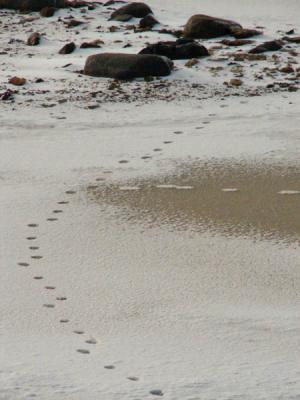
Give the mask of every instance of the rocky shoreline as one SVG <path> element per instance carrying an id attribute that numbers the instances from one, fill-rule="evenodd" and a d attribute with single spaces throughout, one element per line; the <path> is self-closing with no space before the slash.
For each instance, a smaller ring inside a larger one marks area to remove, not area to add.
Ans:
<path id="1" fill-rule="evenodd" d="M 184 26 L 170 27 L 157 20 L 155 14 L 147 4 L 141 3 L 107 2 L 65 1 L 60 10 L 48 1 L 39 3 L 39 13 L 34 1 L 23 2 L 23 12 L 5 9 L 9 2 L 11 8 L 21 8 L 18 0 L 3 0 L 0 4 L 2 49 L 0 53 L 2 68 L 0 79 L 0 102 L 21 106 L 54 107 L 66 102 L 75 103 L 81 107 L 96 108 L 101 104 L 113 102 L 144 103 L 158 100 L 167 101 L 191 98 L 202 100 L 213 97 L 222 98 L 233 96 L 258 96 L 272 92 L 294 92 L 300 88 L 299 45 L 300 40 L 295 29 L 278 31 L 271 38 L 263 34 L 263 27 L 245 28 L 236 22 L 199 14 L 192 16 Z M 18 58 L 26 63 L 26 70 L 31 64 L 33 72 L 29 78 L 19 65 Z M 89 65 L 84 67 L 85 60 L 101 60 Z M 108 63 L 113 58 L 119 72 Z M 100 76 L 117 79 L 91 78 L 86 75 Z M 48 68 L 46 78 L 39 67 Z M 171 59 L 168 63 L 169 67 L 163 67 L 164 60 Z M 46 12 L 49 7 L 53 8 L 52 12 Z M 128 68 L 130 58 L 131 73 Z M 136 77 L 143 77 L 136 80 L 131 80 Z M 160 75 L 170 75 L 165 78 Z"/>

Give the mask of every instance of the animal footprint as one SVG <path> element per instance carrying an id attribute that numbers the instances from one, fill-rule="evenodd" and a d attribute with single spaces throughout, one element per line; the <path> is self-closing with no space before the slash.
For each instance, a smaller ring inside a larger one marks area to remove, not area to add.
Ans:
<path id="1" fill-rule="evenodd" d="M 19 262 L 18 265 L 23 267 L 27 267 L 31 264 L 24 262 Z"/>
<path id="2" fill-rule="evenodd" d="M 115 366 L 113 365 L 107 365 L 103 367 L 106 369 L 112 370 L 115 369 Z"/>
<path id="3" fill-rule="evenodd" d="M 31 223 L 26 226 L 31 227 L 33 228 L 38 227 L 38 224 L 34 223 Z"/>
<path id="4" fill-rule="evenodd" d="M 43 304 L 43 307 L 48 308 L 53 308 L 56 306 L 53 304 Z"/>
<path id="5" fill-rule="evenodd" d="M 54 222 L 52 221 L 57 221 L 58 219 L 59 218 L 54 218 L 50 217 L 52 218 L 47 218 L 47 221 Z"/>
<path id="6" fill-rule="evenodd" d="M 65 297 L 56 297 L 56 300 L 60 301 L 64 301 L 68 299 Z"/>
<path id="7" fill-rule="evenodd" d="M 71 194 L 75 194 L 77 192 L 73 190 L 68 190 L 64 193 L 71 195 Z"/>
<path id="8" fill-rule="evenodd" d="M 95 339 L 92 338 L 85 341 L 87 344 L 95 344 L 93 345 L 97 344 L 97 341 Z"/>
<path id="9" fill-rule="evenodd" d="M 131 376 L 127 377 L 128 380 L 133 381 L 138 381 L 139 379 L 139 378 L 134 376 Z"/>
<path id="10" fill-rule="evenodd" d="M 85 349 L 77 349 L 77 353 L 78 352 L 82 354 L 88 354 L 91 352 L 89 350 Z"/>
<path id="11" fill-rule="evenodd" d="M 152 389 L 149 393 L 156 396 L 163 396 L 163 392 L 161 390 L 157 389 L 153 390 Z"/>
<path id="12" fill-rule="evenodd" d="M 38 255 L 34 255 L 30 257 L 33 259 L 41 259 L 44 257 L 39 255 Z"/>
<path id="13" fill-rule="evenodd" d="M 85 333 L 84 331 L 80 330 L 75 330 L 73 331 L 76 335 L 77 334 L 81 335 Z"/>
<path id="14" fill-rule="evenodd" d="M 45 289 L 50 290 L 55 290 L 55 286 L 45 286 Z"/>
<path id="15" fill-rule="evenodd" d="M 68 323 L 69 321 L 69 319 L 62 319 L 61 318 L 60 323 Z"/>

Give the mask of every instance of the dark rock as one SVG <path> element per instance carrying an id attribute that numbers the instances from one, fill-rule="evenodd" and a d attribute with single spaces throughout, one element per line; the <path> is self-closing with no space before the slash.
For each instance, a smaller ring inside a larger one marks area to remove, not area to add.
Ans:
<path id="1" fill-rule="evenodd" d="M 39 11 L 42 9 L 46 7 L 50 7 L 63 8 L 65 7 L 65 0 L 0 0 L 0 9 L 3 8 L 19 10 L 26 11 Z"/>
<path id="2" fill-rule="evenodd" d="M 235 47 L 242 46 L 249 44 L 251 44 L 254 42 L 251 40 L 237 39 L 233 40 L 225 39 L 220 42 L 220 43 L 225 45 L 227 46 L 231 46 Z"/>
<path id="3" fill-rule="evenodd" d="M 93 10 L 95 7 L 93 3 L 88 2 L 84 0 L 65 0 L 65 2 L 67 7 L 76 8 L 88 7 L 89 10 Z"/>
<path id="4" fill-rule="evenodd" d="M 158 33 L 163 34 L 168 34 L 176 37 L 179 38 L 183 36 L 183 31 L 181 30 L 172 30 L 164 28 L 159 30 L 158 29 Z"/>
<path id="5" fill-rule="evenodd" d="M 150 7 L 144 3 L 140 2 L 133 2 L 123 6 L 117 10 L 112 13 L 111 18 L 112 19 L 114 20 L 118 18 L 122 15 L 129 15 L 136 18 L 143 18 L 152 13 L 152 11 Z"/>
<path id="6" fill-rule="evenodd" d="M 300 44 L 300 36 L 296 37 L 285 37 L 282 39 L 291 43 L 293 43 Z"/>
<path id="7" fill-rule="evenodd" d="M 250 29 L 243 28 L 239 29 L 233 29 L 232 34 L 236 39 L 246 39 L 252 37 L 257 36 L 262 34 L 262 31 L 254 30 L 256 29 Z"/>
<path id="8" fill-rule="evenodd" d="M 13 100 L 13 93 L 15 93 L 11 90 L 9 89 L 7 90 L 3 93 L 0 95 L 0 99 L 4 101 L 8 101 Z"/>
<path id="9" fill-rule="evenodd" d="M 208 51 L 204 46 L 200 45 L 192 40 L 188 40 L 180 39 L 176 41 L 157 42 L 157 43 L 148 45 L 147 47 L 140 51 L 140 54 L 154 54 L 158 55 L 165 56 L 173 60 L 180 59 L 185 59 L 196 58 L 210 55 L 209 54 Z"/>
<path id="10" fill-rule="evenodd" d="M 230 34 L 235 30 L 242 29 L 241 25 L 233 21 L 213 17 L 201 14 L 198 14 L 191 17 L 186 24 L 183 33 L 185 38 L 202 38 L 204 39 L 213 38 Z"/>
<path id="11" fill-rule="evenodd" d="M 281 41 L 279 40 L 272 40 L 274 41 L 269 41 L 259 45 L 249 51 L 250 54 L 258 54 L 270 51 L 276 51 L 280 50 L 283 46 Z"/>
<path id="12" fill-rule="evenodd" d="M 71 28 L 76 27 L 83 24 L 83 21 L 81 21 L 74 19 L 72 19 L 68 21 L 65 21 L 65 24 L 67 28 Z"/>
<path id="13" fill-rule="evenodd" d="M 40 44 L 41 37 L 40 33 L 36 32 L 32 33 L 28 38 L 27 41 L 27 45 L 30 46 L 35 46 Z"/>
<path id="14" fill-rule="evenodd" d="M 154 17 L 153 15 L 149 14 L 148 15 L 141 19 L 139 23 L 139 27 L 143 29 L 152 29 L 155 25 L 159 23 Z"/>
<path id="15" fill-rule="evenodd" d="M 140 77 L 153 76 L 166 76 L 170 74 L 173 67 L 172 61 L 167 58 L 155 55 L 144 55 L 113 53 L 105 53 L 93 55 L 88 57 L 85 64 L 84 73 L 87 75 L 101 77 L 106 77 L 124 80 Z"/>
<path id="16" fill-rule="evenodd" d="M 292 66 L 290 65 L 286 65 L 286 66 L 281 68 L 280 71 L 280 72 L 290 74 L 290 73 L 294 73 L 295 72 Z"/>
<path id="17" fill-rule="evenodd" d="M 111 26 L 107 29 L 112 33 L 117 32 L 119 29 L 119 27 L 117 26 Z"/>
<path id="18" fill-rule="evenodd" d="M 295 30 L 293 29 L 290 30 L 285 33 L 288 35 L 290 35 L 295 33 Z"/>
<path id="19" fill-rule="evenodd" d="M 126 1 L 120 0 L 108 0 L 105 4 L 104 2 L 104 6 L 107 7 L 113 5 L 117 3 L 126 3 Z"/>
<path id="20" fill-rule="evenodd" d="M 97 40 L 94 40 L 90 42 L 83 42 L 80 47 L 81 48 L 101 48 L 101 44 L 105 43 L 101 40 L 99 39 L 95 39 Z"/>
<path id="21" fill-rule="evenodd" d="M 57 9 L 54 7 L 45 7 L 41 9 L 40 14 L 43 17 L 52 17 Z"/>
<path id="22" fill-rule="evenodd" d="M 76 48 L 76 46 L 74 42 L 70 42 L 65 45 L 59 50 L 59 54 L 63 54 L 63 55 L 72 53 Z"/>

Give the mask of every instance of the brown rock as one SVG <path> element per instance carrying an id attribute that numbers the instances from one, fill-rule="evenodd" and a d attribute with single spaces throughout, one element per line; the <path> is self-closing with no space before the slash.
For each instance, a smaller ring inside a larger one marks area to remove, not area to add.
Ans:
<path id="1" fill-rule="evenodd" d="M 175 41 L 160 42 L 148 45 L 147 47 L 141 50 L 139 54 L 154 54 L 158 55 L 165 56 L 173 60 L 180 59 L 188 59 L 193 58 L 204 57 L 209 55 L 208 50 L 203 46 L 199 44 L 195 41 L 191 39 L 179 39 Z"/>
<path id="2" fill-rule="evenodd" d="M 293 43 L 300 44 L 300 36 L 296 37 L 285 37 L 282 39 L 291 43 Z"/>
<path id="3" fill-rule="evenodd" d="M 154 17 L 153 15 L 149 14 L 148 15 L 141 19 L 139 23 L 139 27 L 143 29 L 152 29 L 155 25 L 159 23 Z"/>
<path id="4" fill-rule="evenodd" d="M 21 86 L 25 84 L 26 83 L 26 79 L 25 78 L 21 78 L 16 76 L 9 79 L 9 83 L 16 86 Z"/>
<path id="5" fill-rule="evenodd" d="M 54 7 L 45 7 L 41 9 L 40 14 L 43 17 L 52 17 L 57 9 Z"/>
<path id="6" fill-rule="evenodd" d="M 278 40 L 275 40 L 271 41 L 265 42 L 257 46 L 249 51 L 250 54 L 258 54 L 270 51 L 276 51 L 280 50 L 283 46 L 282 41 Z"/>
<path id="7" fill-rule="evenodd" d="M 85 22 L 74 19 L 69 20 L 71 21 L 66 21 L 64 22 L 67 28 L 71 28 L 76 27 L 83 24 Z"/>
<path id="8" fill-rule="evenodd" d="M 107 77 L 115 79 L 122 79 L 120 80 L 133 79 L 138 77 L 153 76 L 166 76 L 171 73 L 173 66 L 172 61 L 165 57 L 154 55 L 134 54 L 112 53 L 103 53 L 94 55 L 88 57 L 85 64 L 84 73 L 87 75 L 99 77 Z"/>
<path id="9" fill-rule="evenodd" d="M 287 65 L 287 66 L 281 68 L 280 71 L 280 72 L 290 74 L 288 73 L 293 73 L 295 72 L 292 66 L 291 65 Z"/>
<path id="10" fill-rule="evenodd" d="M 177 38 L 179 38 L 183 36 L 183 31 L 181 30 L 175 30 L 167 29 L 163 28 L 163 29 L 158 30 L 158 33 L 162 34 L 166 34 L 171 35 Z"/>
<path id="11" fill-rule="evenodd" d="M 250 40 L 238 39 L 233 40 L 225 39 L 220 42 L 221 43 L 227 46 L 231 46 L 235 47 L 242 46 L 250 44 L 251 44 L 255 41 Z"/>
<path id="12" fill-rule="evenodd" d="M 198 64 L 199 62 L 200 61 L 196 58 L 191 58 L 193 59 L 188 60 L 185 64 L 186 67 L 190 68 Z"/>
<path id="13" fill-rule="evenodd" d="M 32 33 L 28 38 L 27 41 L 27 45 L 30 46 L 35 46 L 40 44 L 41 37 L 40 33 L 36 32 Z"/>
<path id="14" fill-rule="evenodd" d="M 90 42 L 83 42 L 80 47 L 81 48 L 101 48 L 101 44 L 103 44 L 105 43 L 101 40 L 99 39 L 95 39 L 97 40 L 94 40 Z"/>
<path id="15" fill-rule="evenodd" d="M 246 39 L 254 36 L 261 35 L 262 33 L 262 31 L 260 31 L 253 29 L 249 29 L 243 28 L 241 29 L 234 29 L 232 33 L 233 36 L 237 39 Z"/>
<path id="16" fill-rule="evenodd" d="M 148 14 L 152 14 L 152 11 L 150 7 L 144 3 L 140 2 L 133 2 L 123 6 L 114 12 L 112 14 L 110 19 L 114 20 L 118 20 L 122 15 L 125 15 L 137 18 L 143 18 L 147 16 Z"/>
<path id="17" fill-rule="evenodd" d="M 241 25 L 233 21 L 213 17 L 201 14 L 198 14 L 191 17 L 186 24 L 183 33 L 185 38 L 201 38 L 205 39 L 218 37 L 230 34 L 234 31 L 236 31 L 243 28 Z"/>
<path id="18" fill-rule="evenodd" d="M 63 54 L 63 55 L 72 53 L 76 48 L 76 46 L 74 42 L 71 42 L 66 44 L 59 50 L 59 54 Z"/>
<path id="19" fill-rule="evenodd" d="M 234 78 L 230 80 L 230 85 L 237 87 L 241 86 L 243 83 L 240 79 Z"/>

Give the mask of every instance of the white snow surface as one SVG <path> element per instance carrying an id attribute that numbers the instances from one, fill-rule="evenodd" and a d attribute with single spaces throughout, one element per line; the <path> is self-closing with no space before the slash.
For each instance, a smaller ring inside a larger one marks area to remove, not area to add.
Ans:
<path id="1" fill-rule="evenodd" d="M 157 398 L 151 391 L 161 391 L 165 400 L 259 400 L 300 399 L 300 291 L 299 246 L 278 244 L 264 240 L 255 242 L 251 236 L 227 237 L 209 232 L 198 233 L 136 223 L 126 224 L 118 219 L 119 210 L 112 205 L 92 203 L 86 195 L 88 185 L 118 184 L 121 190 L 135 191 L 139 187 L 131 183 L 136 178 L 167 173 L 181 160 L 244 160 L 254 164 L 262 161 L 271 165 L 299 167 L 299 93 L 274 93 L 258 97 L 229 97 L 225 99 L 159 101 L 148 104 L 108 103 L 93 111 L 71 102 L 53 108 L 41 108 L 18 101 L 16 105 L 0 104 L 0 200 L 1 220 L 0 275 L 0 400 L 38 399 L 43 400 L 143 400 Z M 277 30 L 299 29 L 300 6 L 298 0 L 213 0 L 148 0 L 158 19 L 173 27 L 181 26 L 190 15 L 200 12 L 237 20 L 246 26 L 266 26 L 264 39 L 274 36 Z M 72 55 L 47 58 L 47 46 L 56 51 L 62 46 L 53 40 L 40 50 L 40 59 L 34 64 L 20 54 L 11 59 L 11 75 L 22 75 L 69 79 L 69 73 L 55 68 L 70 62 L 82 67 L 85 55 L 93 53 L 79 51 Z M 201 75 L 183 69 L 176 72 L 177 76 L 201 81 Z M 294 188 L 282 188 L 281 194 L 298 193 L 299 185 Z M 7 82 L 7 68 L 0 71 L 1 83 Z M 192 189 L 170 183 L 169 188 Z M 78 353 L 77 349 L 89 349 L 89 354 Z M 167 147 L 163 141 L 173 141 Z M 17 263 L 29 263 L 27 268 Z M 53 303 L 55 308 L 44 307 Z M 298 196 L 281 196 L 290 199 Z M 95 344 L 86 343 L 90 338 Z"/>

